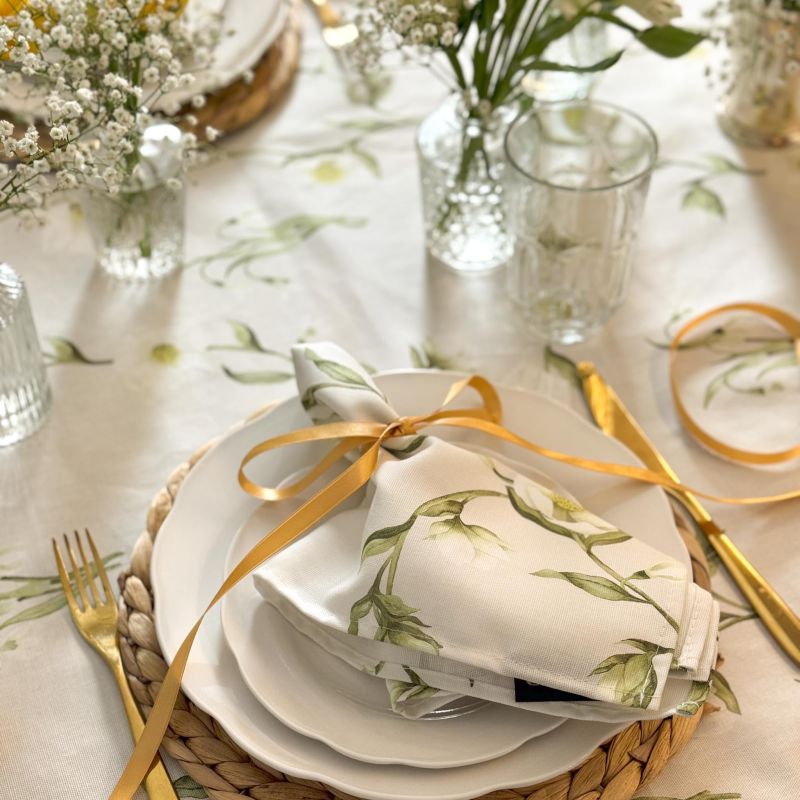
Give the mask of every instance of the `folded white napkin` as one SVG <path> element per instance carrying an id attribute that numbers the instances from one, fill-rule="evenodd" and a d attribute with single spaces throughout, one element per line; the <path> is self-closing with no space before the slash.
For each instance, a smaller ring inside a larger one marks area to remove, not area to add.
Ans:
<path id="1" fill-rule="evenodd" d="M 408 716 L 420 716 L 463 694 L 569 717 L 617 720 L 663 716 L 677 708 L 690 713 L 704 696 L 716 653 L 718 608 L 709 593 L 696 586 L 683 565 L 592 514 L 570 497 L 542 485 L 513 465 L 429 436 L 391 440 L 386 458 L 372 478 L 365 510 L 339 512 L 261 567 L 254 576 L 257 589 L 295 628 L 353 666 L 386 679 L 393 709 Z M 346 419 L 388 422 L 398 417 L 369 376 L 354 359 L 333 344 L 323 343 L 295 347 L 293 355 L 301 401 L 314 420 Z"/>

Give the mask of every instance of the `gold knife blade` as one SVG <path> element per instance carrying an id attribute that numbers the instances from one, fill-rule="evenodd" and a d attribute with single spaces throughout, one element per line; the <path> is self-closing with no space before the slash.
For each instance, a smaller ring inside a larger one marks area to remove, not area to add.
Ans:
<path id="1" fill-rule="evenodd" d="M 719 557 L 733 579 L 773 637 L 792 660 L 800 667 L 800 620 L 762 575 L 754 567 L 716 523 L 694 495 L 687 491 L 670 491 L 686 509 Z M 591 362 L 584 361 L 576 364 L 576 371 L 586 400 L 598 427 L 630 448 L 650 470 L 676 481 L 677 475 L 649 439 L 614 391 L 599 374 Z"/>

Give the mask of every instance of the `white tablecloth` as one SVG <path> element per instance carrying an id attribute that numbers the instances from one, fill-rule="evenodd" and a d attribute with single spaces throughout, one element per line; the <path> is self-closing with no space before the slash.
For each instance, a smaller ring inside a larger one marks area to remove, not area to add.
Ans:
<path id="1" fill-rule="evenodd" d="M 523 333 L 506 308 L 501 275 L 467 279 L 425 264 L 413 137 L 414 124 L 443 98 L 443 89 L 425 73 L 406 68 L 375 110 L 349 103 L 338 72 L 309 20 L 301 71 L 292 96 L 279 111 L 221 145 L 218 161 L 196 173 L 188 196 L 188 258 L 210 256 L 259 231 L 261 254 L 218 286 L 208 279 L 224 272 L 226 261 L 214 262 L 206 278 L 197 263 L 159 285 L 123 285 L 92 268 L 92 249 L 79 213 L 64 202 L 52 210 L 44 228 L 20 232 L 13 221 L 0 226 L 0 254 L 26 277 L 44 350 L 55 354 L 51 336 L 70 341 L 93 363 L 55 363 L 48 369 L 54 395 L 53 413 L 42 432 L 0 454 L 0 798 L 104 798 L 130 754 L 130 739 L 111 676 L 78 636 L 58 598 L 21 578 L 54 575 L 50 537 L 86 525 L 120 568 L 143 525 L 149 500 L 175 466 L 200 445 L 261 405 L 290 393 L 288 347 L 300 337 L 331 338 L 377 369 L 411 366 L 410 347 L 432 350 L 434 364 L 479 370 L 495 381 L 540 389 L 584 411 L 580 397 L 562 374 L 543 371 L 542 344 Z M 597 93 L 642 113 L 658 131 L 663 159 L 702 162 L 711 152 L 767 171 L 760 178 L 728 173 L 709 182 L 724 202 L 726 216 L 680 206 L 687 182 L 703 172 L 688 166 L 667 166 L 654 174 L 629 299 L 601 336 L 569 354 L 594 359 L 683 479 L 723 494 L 767 492 L 798 485 L 798 468 L 760 472 L 723 463 L 683 436 L 668 397 L 665 353 L 651 344 L 674 313 L 737 300 L 767 301 L 796 312 L 800 309 L 800 153 L 739 152 L 717 131 L 699 54 L 673 64 L 636 51 L 604 78 Z M 800 781 L 800 674 L 754 619 L 744 619 L 721 632 L 725 671 L 741 706 L 741 717 L 723 710 L 704 721 L 689 746 L 643 794 L 662 798 L 717 797 L 771 800 L 793 796 Z M 719 508 L 718 520 L 791 605 L 800 609 L 797 503 L 758 509 Z M 768 418 L 772 395 L 734 395 L 718 406 L 744 430 Z M 788 371 L 782 402 L 785 435 L 798 439 L 797 383 Z M 232 320 L 249 326 L 269 353 L 212 349 L 238 344 Z M 720 572 L 714 586 L 725 597 L 742 600 Z M 723 603 L 725 612 L 747 616 L 747 610 Z M 16 597 L 25 586 L 33 597 Z"/>

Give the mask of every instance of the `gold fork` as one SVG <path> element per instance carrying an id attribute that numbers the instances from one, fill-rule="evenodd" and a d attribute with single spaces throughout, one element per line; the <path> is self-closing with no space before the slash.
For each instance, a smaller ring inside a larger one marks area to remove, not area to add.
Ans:
<path id="1" fill-rule="evenodd" d="M 80 604 L 76 599 L 57 541 L 52 539 L 53 548 L 59 574 L 72 619 L 83 637 L 103 658 L 115 677 L 134 740 L 138 740 L 144 728 L 144 723 L 128 684 L 122 666 L 117 629 L 118 610 L 108 577 L 91 535 L 86 528 L 85 534 L 94 559 L 95 570 L 102 584 L 104 599 L 101 599 L 80 535 L 75 530 L 74 535 L 82 566 L 78 566 L 76 556 L 68 537 L 64 535 L 64 544 L 72 569 L 72 573 L 80 600 Z M 178 800 L 161 758 L 157 755 L 143 783 L 150 800 Z"/>

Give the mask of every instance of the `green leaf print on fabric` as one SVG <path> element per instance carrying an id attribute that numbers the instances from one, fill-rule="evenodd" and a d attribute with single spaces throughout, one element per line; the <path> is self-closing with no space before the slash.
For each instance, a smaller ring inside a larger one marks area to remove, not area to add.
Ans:
<path id="1" fill-rule="evenodd" d="M 643 599 L 632 594 L 621 586 L 604 577 L 572 572 L 561 572 L 550 570 L 540 570 L 531 574 L 537 577 L 555 578 L 567 581 L 573 585 L 594 596 L 605 600 L 645 603 Z"/>
<path id="2" fill-rule="evenodd" d="M 710 188 L 709 183 L 717 183 L 726 176 L 736 176 L 759 177 L 765 175 L 767 171 L 760 169 L 751 169 L 719 154 L 707 154 L 703 160 L 679 159 L 665 159 L 659 162 L 658 168 L 677 168 L 687 170 L 695 175 L 682 184 L 683 190 L 681 201 L 682 208 L 702 211 L 723 219 L 726 214 L 725 204 L 720 191 Z"/>
<path id="3" fill-rule="evenodd" d="M 426 340 L 417 346 L 409 346 L 410 359 L 413 367 L 419 369 L 431 369 L 452 370 L 458 367 L 456 359 L 443 355 L 431 342 Z"/>
<path id="4" fill-rule="evenodd" d="M 67 604 L 58 575 L 35 576 L 4 574 L 0 576 L 0 601 L 4 601 L 0 613 L 0 630 L 39 619 L 58 611 Z M 119 552 L 114 552 L 102 558 L 102 562 L 109 570 L 118 568 L 123 554 Z M 0 651 L 16 649 L 18 643 L 14 640 L 14 646 L 2 647 Z M 77 592 L 72 571 L 69 576 L 75 592 Z M 90 570 L 92 579 L 97 576 L 93 563 Z M 85 570 L 81 567 L 81 573 L 86 580 Z"/>
<path id="5" fill-rule="evenodd" d="M 726 678 L 717 670 L 711 670 L 710 688 L 711 693 L 723 702 L 728 710 L 737 714 L 741 714 L 741 710 L 737 699 Z"/>
<path id="6" fill-rule="evenodd" d="M 374 639 L 436 654 L 440 652 L 441 644 L 423 629 L 429 628 L 417 614 L 421 611 L 393 592 L 403 546 L 418 519 L 436 519 L 430 524 L 426 538 L 455 537 L 466 539 L 477 553 L 493 554 L 496 549 L 504 550 L 508 547 L 492 532 L 481 526 L 465 524 L 459 517 L 467 503 L 480 497 L 504 497 L 504 493 L 487 490 L 457 492 L 434 498 L 421 504 L 408 519 L 397 525 L 384 527 L 373 532 L 366 538 L 362 547 L 362 563 L 372 557 L 388 554 L 378 571 L 369 592 L 352 604 L 348 632 L 352 635 L 358 635 L 360 622 L 372 612 L 377 626 Z"/>
<path id="7" fill-rule="evenodd" d="M 204 788 L 195 780 L 188 775 L 184 775 L 176 779 L 173 784 L 176 792 L 179 798 L 207 798 L 208 796 Z"/>
<path id="8" fill-rule="evenodd" d="M 409 667 L 404 665 L 403 669 L 409 677 L 409 681 L 387 680 L 390 695 L 390 699 L 392 710 L 397 711 L 400 703 L 407 703 L 411 701 L 425 699 L 437 695 L 440 690 L 432 687 L 422 680 L 416 672 Z"/>
<path id="9" fill-rule="evenodd" d="M 642 651 L 638 653 L 625 653 L 613 655 L 603 660 L 589 675 L 600 675 L 599 685 L 609 688 L 615 693 L 618 702 L 631 707 L 640 708 L 647 708 L 656 692 L 658 684 L 653 661 L 655 656 L 673 651 L 657 644 L 639 639 L 630 639 L 619 642 Z"/>
<path id="10" fill-rule="evenodd" d="M 113 363 L 113 359 L 93 359 L 88 357 L 71 341 L 65 338 L 59 337 L 45 337 L 51 348 L 51 351 L 43 351 L 43 355 L 45 362 L 48 366 L 52 365 L 63 364 L 76 363 L 95 366 L 106 365 Z"/>
<path id="11" fill-rule="evenodd" d="M 198 266 L 202 277 L 214 286 L 225 287 L 235 273 L 240 272 L 251 280 L 274 285 L 288 282 L 287 278 L 267 274 L 258 270 L 258 263 L 279 254 L 288 252 L 301 244 L 323 228 L 330 226 L 361 227 L 367 222 L 363 218 L 335 215 L 296 214 L 271 224 L 265 223 L 261 220 L 253 221 L 255 215 L 246 215 L 227 220 L 220 228 L 219 236 L 228 242 L 214 253 L 191 260 L 187 266 Z"/>
<path id="12" fill-rule="evenodd" d="M 336 387 L 357 390 L 368 391 L 386 401 L 385 395 L 376 387 L 368 382 L 364 377 L 351 367 L 322 357 L 310 348 L 306 347 L 304 351 L 304 357 L 313 363 L 330 380 L 308 386 L 301 396 L 301 402 L 305 410 L 309 411 L 317 405 L 316 393 L 323 389 Z"/>
<path id="13" fill-rule="evenodd" d="M 236 320 L 227 320 L 228 324 L 231 328 L 235 341 L 234 343 L 215 343 L 207 346 L 206 350 L 210 352 L 223 351 L 256 354 L 275 358 L 290 365 L 292 361 L 290 354 L 264 346 L 254 330 L 244 322 Z M 228 365 L 222 364 L 221 368 L 226 377 L 242 384 L 272 384 L 286 382 L 294 377 L 294 371 L 288 367 L 281 369 L 236 369 Z"/>
<path id="14" fill-rule="evenodd" d="M 731 317 L 722 324 L 703 334 L 689 338 L 679 345 L 679 350 L 690 350 L 703 349 L 720 356 L 721 369 L 706 385 L 703 397 L 703 408 L 709 408 L 717 397 L 724 391 L 751 396 L 763 396 L 786 390 L 786 385 L 776 378 L 775 374 L 799 366 L 794 341 L 790 336 L 777 333 L 763 333 L 753 329 L 752 323 L 745 317 L 737 315 Z M 661 349 L 668 349 L 678 324 L 685 318 L 688 312 L 683 311 L 672 315 L 663 330 L 663 338 L 659 340 L 648 340 L 652 345 Z"/>
<path id="15" fill-rule="evenodd" d="M 710 692 L 710 682 L 698 681 L 693 681 L 690 692 L 686 700 L 678 706 L 676 710 L 679 715 L 692 716 L 697 713 L 702 705 L 706 700 Z"/>

